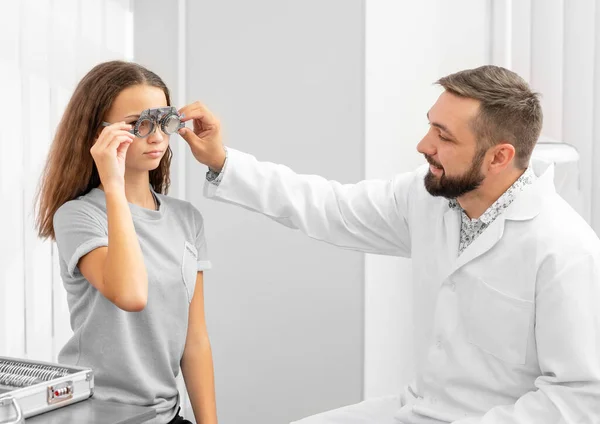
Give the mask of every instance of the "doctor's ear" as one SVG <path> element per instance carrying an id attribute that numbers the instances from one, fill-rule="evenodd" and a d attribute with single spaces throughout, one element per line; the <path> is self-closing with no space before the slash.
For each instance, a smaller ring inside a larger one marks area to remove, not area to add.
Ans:
<path id="1" fill-rule="evenodd" d="M 515 149 L 513 145 L 508 143 L 503 143 L 492 147 L 489 154 L 493 154 L 492 159 L 489 165 L 489 171 L 495 173 L 501 172 L 505 169 L 512 163 L 515 156 Z"/>

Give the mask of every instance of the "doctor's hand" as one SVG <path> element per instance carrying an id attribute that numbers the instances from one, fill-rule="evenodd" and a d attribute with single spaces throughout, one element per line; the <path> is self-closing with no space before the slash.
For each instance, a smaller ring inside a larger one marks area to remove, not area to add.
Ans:
<path id="1" fill-rule="evenodd" d="M 189 128 L 182 128 L 179 133 L 189 145 L 194 156 L 198 161 L 215 171 L 220 172 L 224 164 L 226 156 L 222 141 L 220 125 L 218 120 L 204 105 L 199 102 L 195 102 L 184 107 L 179 110 L 180 115 L 184 115 L 181 121 L 184 122 L 193 120 L 193 130 Z"/>

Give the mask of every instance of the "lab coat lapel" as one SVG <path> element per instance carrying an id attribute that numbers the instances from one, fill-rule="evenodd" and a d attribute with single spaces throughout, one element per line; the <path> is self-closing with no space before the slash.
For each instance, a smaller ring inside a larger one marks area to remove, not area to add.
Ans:
<path id="1" fill-rule="evenodd" d="M 439 268 L 442 270 L 440 284 L 449 276 L 465 265 L 482 255 L 494 247 L 503 236 L 506 220 L 528 220 L 534 218 L 540 212 L 542 196 L 554 190 L 553 178 L 554 174 L 553 165 L 542 161 L 536 161 L 533 165 L 539 179 L 521 192 L 505 212 L 501 214 L 466 248 L 459 257 L 458 253 L 461 221 L 459 210 L 450 208 L 443 215 L 445 234 L 444 246 L 446 250 L 446 257 L 443 253 L 439 256 L 448 258 L 448 262 Z M 449 265 L 443 269 L 444 265 Z"/>
<path id="2" fill-rule="evenodd" d="M 440 255 L 440 259 L 447 258 L 444 264 L 439 263 L 440 269 L 442 270 L 440 284 L 448 277 L 463 266 L 490 250 L 501 238 L 504 231 L 505 218 L 502 214 L 492 222 L 463 252 L 459 257 L 458 252 L 460 237 L 460 231 L 461 221 L 460 212 L 455 209 L 449 209 L 443 216 L 445 231 L 444 247 L 446 254 Z"/>
<path id="3" fill-rule="evenodd" d="M 469 245 L 457 259 L 455 270 L 457 270 L 485 253 L 495 246 L 496 244 L 501 238 L 504 232 L 505 220 L 505 216 L 501 214 Z"/>
<path id="4" fill-rule="evenodd" d="M 460 233 L 461 219 L 460 212 L 456 209 L 449 208 L 444 214 L 443 218 L 445 229 L 445 238 L 444 242 L 449 264 L 454 265 L 457 258 L 460 239 Z"/>
<path id="5" fill-rule="evenodd" d="M 442 227 L 444 238 L 437 246 L 438 249 L 444 249 L 436 255 L 436 266 L 439 270 L 440 284 L 455 270 L 460 239 L 460 231 L 461 221 L 460 212 L 456 209 L 449 208 L 443 215 L 443 227 Z"/>

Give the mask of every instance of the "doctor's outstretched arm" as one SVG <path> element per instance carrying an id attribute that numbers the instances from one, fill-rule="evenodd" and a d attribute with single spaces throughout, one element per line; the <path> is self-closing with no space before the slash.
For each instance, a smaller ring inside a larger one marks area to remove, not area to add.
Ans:
<path id="1" fill-rule="evenodd" d="M 193 131 L 187 127 L 179 132 L 188 143 L 196 159 L 210 168 L 218 176 L 215 181 L 206 183 L 205 195 L 213 199 L 235 204 L 263 214 L 288 227 L 300 230 L 310 237 L 344 248 L 372 253 L 409 257 L 411 244 L 409 228 L 408 197 L 409 189 L 417 177 L 414 173 L 403 174 L 390 181 L 374 180 L 345 185 L 313 175 L 298 175 L 286 166 L 265 162 L 259 162 L 252 156 L 230 148 L 225 150 L 222 143 L 219 122 L 204 105 L 197 102 L 180 109 L 180 113 L 184 114 L 183 121 L 193 120 Z"/>

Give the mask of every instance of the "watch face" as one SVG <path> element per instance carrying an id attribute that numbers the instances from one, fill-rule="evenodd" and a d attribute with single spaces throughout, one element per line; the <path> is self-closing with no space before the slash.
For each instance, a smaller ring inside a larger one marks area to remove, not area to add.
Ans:
<path id="1" fill-rule="evenodd" d="M 219 173 L 209 168 L 208 172 L 206 174 L 206 179 L 210 182 L 214 181 L 219 175 Z"/>

